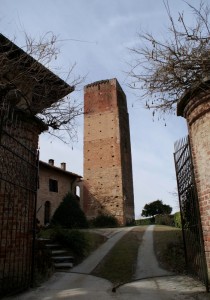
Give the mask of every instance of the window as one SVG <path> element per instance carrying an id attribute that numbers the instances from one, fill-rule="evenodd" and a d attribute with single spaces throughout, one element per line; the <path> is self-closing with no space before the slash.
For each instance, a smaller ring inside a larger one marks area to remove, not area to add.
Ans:
<path id="1" fill-rule="evenodd" d="M 49 191 L 54 192 L 58 192 L 58 181 L 57 180 L 49 179 Z"/>
<path id="2" fill-rule="evenodd" d="M 79 199 L 80 197 L 80 186 L 76 186 L 76 195 Z"/>

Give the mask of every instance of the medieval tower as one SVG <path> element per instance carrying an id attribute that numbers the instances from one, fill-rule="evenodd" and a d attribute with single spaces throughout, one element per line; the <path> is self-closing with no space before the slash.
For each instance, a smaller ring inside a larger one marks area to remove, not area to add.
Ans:
<path id="1" fill-rule="evenodd" d="M 129 120 L 127 109 L 126 97 L 121 87 L 116 79 L 112 79 L 95 82 L 85 87 L 84 102 L 84 176 L 83 207 L 87 217 L 90 219 L 101 214 L 114 215 L 117 219 L 120 225 L 124 225 L 134 219 L 134 208 L 133 185 L 132 172 L 131 149 L 130 143 Z"/>

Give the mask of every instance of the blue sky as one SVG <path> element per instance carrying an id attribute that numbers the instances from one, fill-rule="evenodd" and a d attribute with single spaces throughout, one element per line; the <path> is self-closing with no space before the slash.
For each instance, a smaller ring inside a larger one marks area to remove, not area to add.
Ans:
<path id="1" fill-rule="evenodd" d="M 130 126 L 133 168 L 133 174 L 136 218 L 140 216 L 143 206 L 147 203 L 160 199 L 173 207 L 173 212 L 178 211 L 178 199 L 172 195 L 176 188 L 175 171 L 173 159 L 174 142 L 187 134 L 186 121 L 182 117 L 171 116 L 167 118 L 166 127 L 165 122 L 157 120 L 153 122 L 151 112 L 144 109 L 143 105 L 127 86 L 128 80 L 126 71 L 129 71 L 128 64 L 133 59 L 127 49 L 141 43 L 136 34 L 141 30 L 146 30 L 159 37 L 165 36 L 168 22 L 167 15 L 162 0 L 60 0 L 0 0 L 0 16 L 1 32 L 20 46 L 24 46 L 24 32 L 37 38 L 50 30 L 62 40 L 59 44 L 61 50 L 57 64 L 61 69 L 54 69 L 54 65 L 50 66 L 53 71 L 62 77 L 69 65 L 76 64 L 73 75 L 86 75 L 86 80 L 82 85 L 80 91 L 71 94 L 72 99 L 83 102 L 83 86 L 98 80 L 117 78 L 126 94 L 130 119 Z M 83 119 L 81 116 L 78 120 L 78 141 L 68 146 L 43 133 L 40 138 L 40 157 L 44 162 L 51 158 L 55 160 L 55 165 L 59 166 L 61 162 L 66 161 L 68 170 L 83 175 Z M 185 3 L 180 0 L 169 0 L 170 10 L 177 21 L 179 12 L 185 11 L 187 23 L 193 22 L 193 16 Z M 190 3 L 195 5 L 199 4 L 199 0 L 191 0 Z"/>

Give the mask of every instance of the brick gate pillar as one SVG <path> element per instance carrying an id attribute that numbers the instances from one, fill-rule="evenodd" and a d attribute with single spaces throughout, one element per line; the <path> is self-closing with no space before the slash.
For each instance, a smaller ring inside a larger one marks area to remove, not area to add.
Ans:
<path id="1" fill-rule="evenodd" d="M 207 79 L 196 87 L 189 90 L 179 101 L 177 107 L 177 115 L 186 118 L 188 126 L 190 140 L 192 153 L 192 157 L 194 168 L 195 179 L 198 195 L 199 209 L 200 207 L 201 223 L 203 232 L 205 253 L 207 264 L 209 281 L 210 283 L 210 79 Z"/>
<path id="2" fill-rule="evenodd" d="M 0 168 L 1 172 L 0 181 L 0 296 L 10 293 L 16 290 L 20 290 L 28 287 L 31 282 L 33 241 L 34 233 L 34 218 L 36 210 L 36 195 L 37 176 L 36 172 L 38 140 L 39 134 L 48 128 L 40 120 L 35 117 L 30 117 L 22 112 L 13 110 L 14 117 L 5 121 L 1 129 L 0 146 Z M 4 112 L 0 110 L 0 117 L 3 118 Z"/>

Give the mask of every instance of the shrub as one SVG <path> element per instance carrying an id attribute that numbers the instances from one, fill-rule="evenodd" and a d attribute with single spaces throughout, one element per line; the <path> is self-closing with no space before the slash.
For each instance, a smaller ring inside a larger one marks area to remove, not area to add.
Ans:
<path id="1" fill-rule="evenodd" d="M 110 215 L 100 215 L 90 221 L 90 225 L 94 227 L 116 227 L 118 226 L 118 222 L 116 218 L 114 216 Z"/>
<path id="2" fill-rule="evenodd" d="M 165 215 L 158 214 L 160 215 L 156 215 L 155 218 L 155 224 L 160 225 L 174 226 L 174 219 L 173 215 L 163 214 Z"/>
<path id="3" fill-rule="evenodd" d="M 135 226 L 136 224 L 136 223 L 135 219 L 129 219 L 127 220 L 126 221 L 126 226 Z"/>
<path id="4" fill-rule="evenodd" d="M 174 215 L 174 223 L 175 227 L 180 228 L 182 228 L 181 220 L 181 216 L 180 212 L 176 212 Z"/>
<path id="5" fill-rule="evenodd" d="M 147 219 L 143 219 L 135 220 L 135 224 L 138 226 L 145 225 L 150 225 L 154 223 L 153 220 L 153 218 L 145 218 Z"/>
<path id="6" fill-rule="evenodd" d="M 84 230 L 69 229 L 65 229 L 60 226 L 55 226 L 50 228 L 44 229 L 42 229 L 39 234 L 39 237 L 47 239 L 49 239 L 54 242 L 60 244 L 71 253 L 72 251 L 72 255 L 76 258 L 77 262 L 80 262 L 82 257 L 83 258 L 87 256 L 87 255 L 98 247 L 104 242 L 106 241 L 106 237 L 102 236 L 102 235 Z"/>
<path id="7" fill-rule="evenodd" d="M 52 218 L 51 224 L 54 225 L 61 225 L 62 227 L 69 228 L 86 228 L 88 227 L 88 223 L 86 217 L 84 213 L 81 209 L 78 201 L 75 196 L 70 193 L 68 193 L 63 199 L 59 206 L 55 212 Z"/>
<path id="8" fill-rule="evenodd" d="M 45 280 L 50 277 L 50 276 L 53 272 L 54 271 L 53 264 L 50 251 L 46 249 L 44 242 L 39 240 L 35 240 L 35 247 L 34 268 L 34 286 L 36 286 L 38 285 Z"/>
<path id="9" fill-rule="evenodd" d="M 53 240 L 61 244 L 66 247 L 71 249 L 76 255 L 81 257 L 85 256 L 86 251 L 88 251 L 89 245 L 89 244 L 85 236 L 85 233 L 82 232 L 74 229 L 72 230 L 64 229 L 56 227 L 54 231 L 52 236 Z"/>

